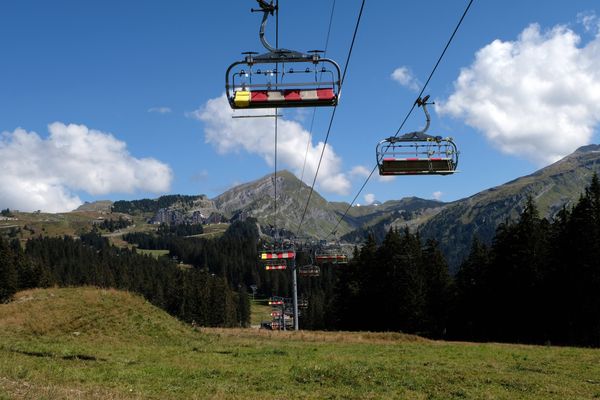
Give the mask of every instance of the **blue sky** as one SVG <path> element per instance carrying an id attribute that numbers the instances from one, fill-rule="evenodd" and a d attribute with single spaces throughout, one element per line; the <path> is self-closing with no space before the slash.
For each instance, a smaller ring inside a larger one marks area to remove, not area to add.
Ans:
<path id="1" fill-rule="evenodd" d="M 170 193 L 218 195 L 232 185 L 253 180 L 272 172 L 272 119 L 233 121 L 223 99 L 225 69 L 247 50 L 261 51 L 258 35 L 260 15 L 248 12 L 257 3 L 252 0 L 167 2 L 163 1 L 96 2 L 64 1 L 23 1 L 2 3 L 0 12 L 0 171 L 0 208 L 57 211 L 73 208 L 83 201 L 133 199 Z M 532 172 L 587 143 L 597 143 L 600 114 L 600 42 L 597 4 L 587 1 L 496 1 L 476 0 L 426 91 L 436 101 L 430 133 L 454 137 L 461 153 L 458 175 L 438 177 L 404 177 L 381 181 L 375 175 L 357 201 L 362 204 L 411 196 L 456 200 Z M 317 188 L 328 200 L 350 201 L 375 163 L 374 149 L 378 141 L 394 134 L 410 108 L 468 1 L 442 1 L 416 2 L 367 0 L 356 42 Z M 333 0 L 280 1 L 280 46 L 303 51 L 324 47 Z M 282 121 L 279 166 L 300 175 L 312 109 L 286 110 Z M 361 0 L 345 0 L 336 2 L 327 56 L 344 64 Z M 332 109 L 317 109 L 309 153 L 318 154 Z M 424 124 L 423 114 L 416 109 L 402 131 L 414 131 Z M 312 174 L 305 174 L 305 181 L 312 182 Z"/>

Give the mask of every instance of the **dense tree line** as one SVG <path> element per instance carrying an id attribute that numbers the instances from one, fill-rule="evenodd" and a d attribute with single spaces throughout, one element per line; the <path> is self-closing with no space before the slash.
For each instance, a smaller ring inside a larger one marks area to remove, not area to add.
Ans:
<path id="1" fill-rule="evenodd" d="M 117 230 L 123 229 L 133 224 L 131 220 L 123 218 L 122 216 L 117 219 L 105 219 L 96 225 L 95 226 L 100 229 L 106 230 L 110 232 L 113 232 Z"/>
<path id="2" fill-rule="evenodd" d="M 446 333 L 449 310 L 448 300 L 452 295 L 452 281 L 445 261 L 435 241 L 430 240 L 423 244 L 419 236 L 411 233 L 406 229 L 402 231 L 392 229 L 388 231 L 381 245 L 377 246 L 374 236 L 370 235 L 361 250 L 356 250 L 353 258 L 347 265 L 331 266 L 324 266 L 321 271 L 327 276 L 332 273 L 336 275 L 333 281 L 335 289 L 329 292 L 322 290 L 323 305 L 318 304 L 321 299 L 311 300 L 313 307 L 323 310 L 319 328 L 352 330 L 397 331 L 410 332 L 432 337 L 443 337 Z M 309 326 L 314 321 L 305 321 Z M 303 319 L 310 318 L 310 314 Z"/>
<path id="3" fill-rule="evenodd" d="M 434 240 L 423 241 L 419 235 L 405 230 L 389 230 L 379 245 L 372 234 L 347 265 L 324 265 L 318 278 L 299 278 L 300 295 L 309 299 L 309 306 L 301 316 L 302 327 L 308 329 L 326 329 L 400 331 L 433 337 L 463 340 L 566 344 L 600 347 L 600 183 L 596 175 L 573 208 L 564 208 L 552 222 L 540 217 L 534 201 L 529 198 L 517 222 L 505 222 L 497 228 L 493 242 L 488 247 L 474 238 L 470 252 L 455 277 L 449 276 L 447 264 Z M 91 284 L 123 288 L 144 294 L 149 300 L 185 320 L 193 320 L 206 325 L 233 325 L 247 320 L 248 310 L 245 288 L 253 284 L 259 286 L 259 294 L 290 297 L 291 277 L 289 271 L 267 272 L 257 262 L 258 229 L 253 219 L 231 225 L 222 237 L 212 240 L 164 235 L 169 240 L 161 244 L 174 256 L 194 267 L 190 270 L 181 270 L 166 258 L 156 260 L 109 246 L 103 238 L 95 234 L 85 235 L 78 241 L 71 238 L 30 240 L 24 252 L 17 242 L 0 241 L 0 300 L 8 299 L 18 288 L 56 284 L 65 285 Z M 302 265 L 310 262 L 309 252 L 298 251 L 297 262 Z"/>
<path id="4" fill-rule="evenodd" d="M 564 344 L 600 347 L 600 222 L 600 182 L 595 175 L 590 185 L 572 209 L 563 209 L 553 222 L 540 218 L 534 202 L 530 197 L 518 221 L 499 225 L 491 246 L 485 246 L 475 238 L 469 255 L 454 278 L 449 275 L 447 265 L 435 241 L 422 242 L 419 235 L 405 231 L 389 230 L 380 246 L 371 234 L 363 247 L 355 252 L 353 260 L 346 266 L 323 266 L 324 281 L 307 283 L 311 305 L 303 317 L 305 327 L 327 329 L 402 331 L 438 338 L 442 337 L 463 340 Z"/>
<path id="5" fill-rule="evenodd" d="M 512 224 L 504 223 L 498 228 L 493 244 L 489 248 L 474 240 L 469 256 L 461 266 L 456 278 L 456 308 L 453 317 L 453 330 L 457 337 L 473 340 L 497 340 L 515 342 L 548 343 L 600 346 L 600 185 L 598 177 L 594 176 L 590 185 L 572 209 L 563 209 L 552 223 L 540 218 L 534 202 L 530 198 L 519 222 Z"/>
<path id="6" fill-rule="evenodd" d="M 28 240 L 24 250 L 16 239 L 10 243 L 0 238 L 0 301 L 8 301 L 16 290 L 37 287 L 90 285 L 128 290 L 143 295 L 147 300 L 182 320 L 206 326 L 233 326 L 246 325 L 249 321 L 249 304 L 247 295 L 243 290 L 237 293 L 230 289 L 226 281 L 222 278 L 198 269 L 182 269 L 167 258 L 155 259 L 132 251 L 111 246 L 106 239 L 93 232 L 81 236 L 80 241 L 71 237 L 55 238 L 36 238 Z"/>
<path id="7" fill-rule="evenodd" d="M 290 296 L 290 281 L 288 271 L 266 271 L 259 267 L 257 245 L 259 241 L 259 234 L 255 219 L 249 218 L 247 220 L 234 222 L 221 237 L 213 239 L 183 237 L 164 233 L 168 226 L 163 227 L 156 233 L 132 233 L 123 236 L 125 240 L 144 249 L 167 249 L 171 257 L 216 275 L 226 280 L 232 289 L 247 288 L 251 285 L 259 286 L 259 296 L 268 296 L 275 295 Z"/>
<path id="8" fill-rule="evenodd" d="M 174 237 L 182 237 L 196 235 L 203 233 L 203 228 L 201 224 L 179 224 L 175 225 L 161 224 L 156 232 L 133 232 L 123 235 L 123 239 L 129 243 L 134 244 L 140 249 L 159 250 L 168 249 L 171 242 Z"/>
<path id="9" fill-rule="evenodd" d="M 182 237 L 203 234 L 203 229 L 202 224 L 193 224 L 185 223 L 183 224 L 170 225 L 168 224 L 161 224 L 158 229 L 157 233 L 162 236 L 175 236 Z"/>
<path id="10" fill-rule="evenodd" d="M 177 195 L 167 195 L 159 197 L 158 199 L 144 199 L 128 201 L 122 200 L 114 202 L 112 206 L 112 211 L 127 214 L 135 214 L 151 212 L 154 213 L 163 208 L 166 208 L 176 203 L 180 203 L 185 206 L 191 206 L 195 200 L 201 198 L 201 196 Z"/>

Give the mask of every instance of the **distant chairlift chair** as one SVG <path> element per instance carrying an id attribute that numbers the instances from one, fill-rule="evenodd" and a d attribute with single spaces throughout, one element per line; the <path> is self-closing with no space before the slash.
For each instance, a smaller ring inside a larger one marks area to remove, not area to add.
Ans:
<path id="1" fill-rule="evenodd" d="M 405 175 L 447 175 L 452 174 L 456 171 L 459 152 L 451 137 L 432 136 L 425 133 L 430 125 L 430 117 L 427 107 L 429 95 L 423 99 L 419 98 L 416 102 L 418 106 L 423 108 L 426 118 L 426 127 L 420 131 L 408 133 L 398 137 L 390 137 L 381 141 L 376 148 L 376 155 L 380 175 L 384 176 Z"/>

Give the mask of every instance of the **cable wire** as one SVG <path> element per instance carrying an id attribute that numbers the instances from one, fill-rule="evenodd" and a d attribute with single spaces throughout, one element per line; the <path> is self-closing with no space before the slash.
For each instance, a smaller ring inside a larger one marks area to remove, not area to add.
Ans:
<path id="1" fill-rule="evenodd" d="M 314 189 L 326 147 L 337 108 L 337 103 L 333 110 L 322 149 L 317 167 L 306 204 L 299 224 L 297 230 L 297 235 L 299 234 L 301 226 L 304 220 Z M 340 83 L 340 94 L 341 94 L 343 85 L 352 53 L 353 48 L 357 34 L 361 19 L 366 0 L 362 0 L 361 6 L 354 31 L 351 43 L 345 64 L 344 69 Z"/>
<path id="2" fill-rule="evenodd" d="M 304 161 L 301 175 L 300 179 L 302 182 L 305 170 L 308 152 L 310 145 L 312 137 L 312 133 L 316 114 L 317 107 L 314 107 L 309 130 L 309 135 L 306 148 Z M 330 35 L 334 13 L 335 8 L 336 0 L 333 0 L 332 7 L 330 15 L 329 24 L 327 32 L 324 50 L 323 55 L 325 56 L 327 52 Z M 323 75 L 321 71 L 319 79 L 321 80 Z"/>
<path id="3" fill-rule="evenodd" d="M 275 108 L 274 145 L 274 212 L 273 219 L 274 235 L 276 239 L 279 237 L 277 229 L 277 161 L 278 139 L 278 110 L 279 109 Z M 276 14 L 276 42 L 275 46 L 278 50 L 279 32 L 279 15 L 278 0 L 276 0 Z M 278 76 L 276 72 L 275 76 L 276 84 L 278 81 Z M 276 71 L 278 68 L 278 63 L 276 63 Z"/>
<path id="4" fill-rule="evenodd" d="M 417 98 L 421 98 L 428 85 L 456 34 L 469 10 L 474 0 L 470 0 L 456 26 L 451 35 L 438 59 L 429 75 Z M 344 213 L 338 221 L 334 228 L 327 237 L 334 235 L 342 220 L 346 217 L 348 212 L 362 191 L 366 186 L 379 164 L 376 164 L 355 196 L 350 204 L 349 204 Z M 417 104 L 415 101 L 393 137 L 397 137 L 408 119 L 414 110 Z"/>

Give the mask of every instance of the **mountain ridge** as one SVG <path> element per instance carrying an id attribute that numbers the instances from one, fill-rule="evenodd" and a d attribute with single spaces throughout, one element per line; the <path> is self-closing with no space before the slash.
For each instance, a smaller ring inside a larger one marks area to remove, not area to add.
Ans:
<path id="1" fill-rule="evenodd" d="M 600 144 L 590 144 L 579 148 L 569 155 L 532 173 L 449 203 L 411 197 L 388 201 L 378 204 L 348 207 L 348 202 L 329 202 L 314 190 L 299 233 L 298 228 L 311 188 L 287 170 L 277 171 L 277 214 L 275 219 L 274 174 L 269 174 L 255 180 L 234 187 L 211 199 L 203 195 L 193 196 L 169 195 L 158 198 L 173 212 L 190 213 L 201 210 L 204 217 L 211 213 L 229 219 L 256 218 L 263 227 L 276 226 L 291 232 L 320 239 L 331 238 L 331 231 L 348 208 L 347 216 L 339 225 L 337 233 L 342 239 L 356 243 L 362 242 L 369 231 L 375 231 L 377 237 L 382 238 L 390 228 L 408 228 L 419 232 L 424 239 L 432 238 L 438 241 L 451 266 L 454 271 L 468 252 L 472 239 L 476 236 L 485 243 L 490 243 L 498 224 L 516 219 L 522 211 L 527 196 L 533 196 L 542 217 L 552 218 L 564 207 L 568 207 L 575 203 L 590 181 L 592 174 L 600 169 Z M 106 202 L 99 202 L 98 207 L 106 207 Z M 95 207 L 91 204 L 83 207 Z"/>
<path id="2" fill-rule="evenodd" d="M 528 175 L 514 179 L 504 184 L 487 189 L 466 198 L 449 203 L 443 210 L 420 227 L 420 231 L 425 238 L 436 238 L 454 271 L 468 252 L 472 239 L 476 236 L 482 241 L 489 244 L 495 233 L 497 226 L 502 222 L 515 220 L 523 210 L 527 196 L 531 195 L 538 207 L 541 216 L 551 219 L 564 207 L 568 207 L 574 204 L 590 182 L 592 176 L 600 170 L 600 145 L 592 144 L 578 148 L 575 152 L 559 160 Z"/>

